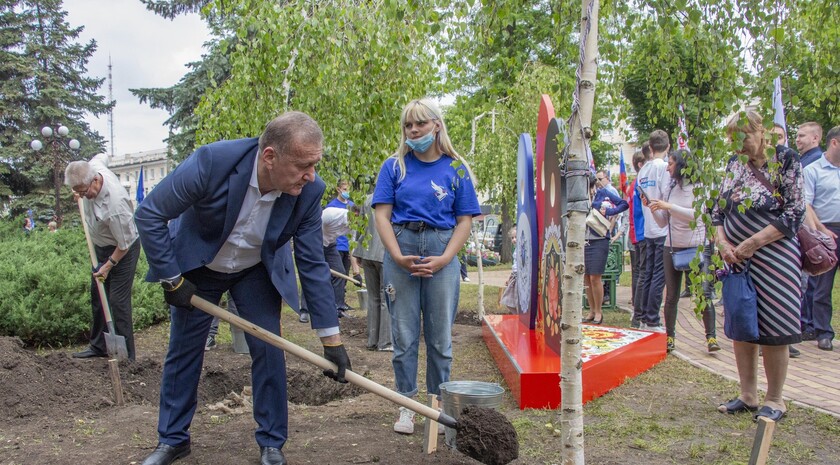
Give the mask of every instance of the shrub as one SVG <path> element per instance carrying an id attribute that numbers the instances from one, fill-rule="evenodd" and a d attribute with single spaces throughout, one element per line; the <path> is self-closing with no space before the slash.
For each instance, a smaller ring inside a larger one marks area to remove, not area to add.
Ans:
<path id="1" fill-rule="evenodd" d="M 18 226 L 23 223 L 22 217 L 8 221 L 0 221 L 0 318 L 0 335 L 19 337 L 28 344 L 38 346 L 54 346 L 81 342 L 85 340 L 90 327 L 91 314 L 90 295 L 90 260 L 82 227 L 65 227 L 52 234 L 45 227 L 37 229 L 27 237 Z M 148 266 L 142 252 L 137 268 L 133 290 L 133 312 L 135 329 L 143 328 L 167 318 L 168 312 L 158 286 L 143 282 Z"/>

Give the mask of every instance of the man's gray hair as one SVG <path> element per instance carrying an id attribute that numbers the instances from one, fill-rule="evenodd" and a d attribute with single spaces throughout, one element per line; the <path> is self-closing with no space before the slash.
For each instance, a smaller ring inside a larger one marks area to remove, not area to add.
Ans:
<path id="1" fill-rule="evenodd" d="M 266 147 L 271 146 L 281 155 L 290 154 L 299 147 L 319 145 L 323 145 L 323 133 L 316 121 L 308 115 L 302 112 L 293 111 L 282 114 L 269 122 L 259 139 L 259 149 L 261 153 Z"/>
<path id="2" fill-rule="evenodd" d="M 88 161 L 75 161 L 70 163 L 69 163 L 65 170 L 65 185 L 72 187 L 83 185 L 89 185 L 93 180 L 96 174 L 96 173 Z"/>

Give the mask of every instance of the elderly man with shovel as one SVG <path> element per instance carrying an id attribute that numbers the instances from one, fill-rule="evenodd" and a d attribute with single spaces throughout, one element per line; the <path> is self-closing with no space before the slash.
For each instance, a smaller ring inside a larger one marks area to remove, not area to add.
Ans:
<path id="1" fill-rule="evenodd" d="M 133 282 L 140 249 L 137 230 L 133 218 L 134 209 L 126 191 L 117 178 L 97 157 L 89 161 L 75 161 L 68 164 L 65 171 L 65 184 L 71 187 L 79 201 L 92 260 L 94 264 L 91 288 L 92 322 L 89 348 L 73 354 L 74 358 L 108 357 L 135 360 L 131 298 Z"/>
<path id="2" fill-rule="evenodd" d="M 217 305 L 222 294 L 229 290 L 243 319 L 275 335 L 279 335 L 281 300 L 285 300 L 293 309 L 298 307 L 297 285 L 289 243 L 293 238 L 295 262 L 311 316 L 311 324 L 321 338 L 325 358 L 337 366 L 337 371 L 325 370 L 325 374 L 342 383 L 350 362 L 340 337 L 328 266 L 324 258 L 320 201 L 326 185 L 315 173 L 315 167 L 322 157 L 323 134 L 317 123 L 305 113 L 287 112 L 268 123 L 260 138 L 216 142 L 199 148 L 151 191 L 134 215 L 150 268 L 148 279 L 162 283 L 165 299 L 171 306 L 170 343 L 163 370 L 158 428 L 159 444 L 143 465 L 166 465 L 191 453 L 189 427 L 197 405 L 197 389 L 212 315 L 193 309 L 192 301 L 206 300 Z M 284 352 L 249 333 L 246 337 L 252 361 L 254 416 L 258 426 L 255 436 L 262 465 L 287 464 L 282 449 L 288 437 L 286 374 Z"/>

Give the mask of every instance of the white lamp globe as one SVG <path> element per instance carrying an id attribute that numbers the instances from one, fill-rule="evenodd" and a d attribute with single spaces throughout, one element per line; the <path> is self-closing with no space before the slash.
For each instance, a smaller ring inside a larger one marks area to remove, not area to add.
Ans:
<path id="1" fill-rule="evenodd" d="M 33 140 L 30 145 L 32 149 L 36 151 L 40 151 L 43 147 L 43 145 L 41 141 L 37 140 Z"/>
<path id="2" fill-rule="evenodd" d="M 53 135 L 53 131 L 50 127 L 46 126 L 41 129 L 41 134 L 45 137 L 50 137 Z"/>
<path id="3" fill-rule="evenodd" d="M 78 140 L 74 139 L 73 139 L 69 141 L 69 146 L 70 148 L 75 150 L 80 148 L 80 143 Z"/>
<path id="4" fill-rule="evenodd" d="M 58 134 L 61 136 L 66 136 L 69 134 L 69 130 L 65 125 L 64 127 L 63 125 L 58 128 Z"/>

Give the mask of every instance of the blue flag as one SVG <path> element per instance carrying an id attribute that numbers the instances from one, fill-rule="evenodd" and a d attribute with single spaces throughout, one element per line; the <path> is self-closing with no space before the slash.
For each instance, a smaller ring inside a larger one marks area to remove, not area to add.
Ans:
<path id="1" fill-rule="evenodd" d="M 142 202 L 145 196 L 144 191 L 143 179 L 144 177 L 143 173 L 144 171 L 143 166 L 141 165 L 138 179 L 136 196 L 136 200 L 138 205 Z"/>

